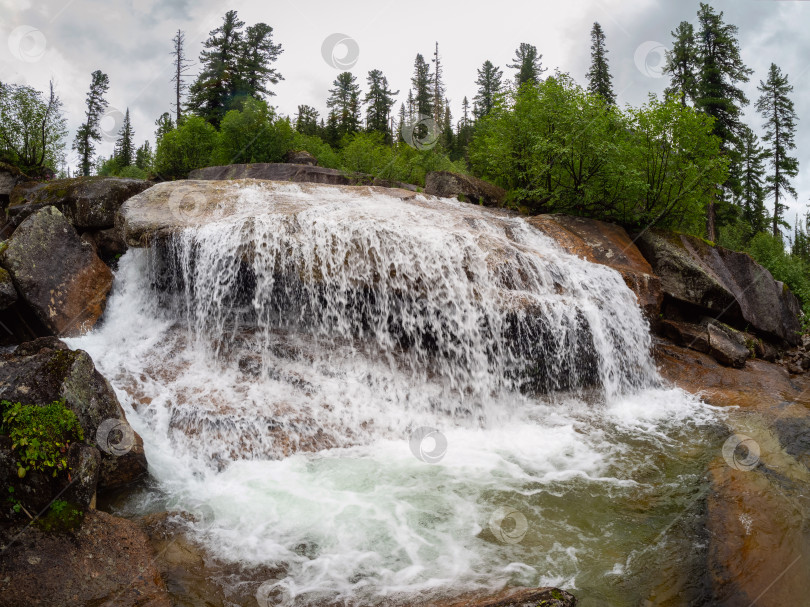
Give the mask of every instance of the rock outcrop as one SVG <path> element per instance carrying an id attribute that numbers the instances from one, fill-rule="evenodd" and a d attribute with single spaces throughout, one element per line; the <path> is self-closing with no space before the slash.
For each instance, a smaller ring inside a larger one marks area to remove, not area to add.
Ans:
<path id="1" fill-rule="evenodd" d="M 311 183 L 329 185 L 370 185 L 374 186 L 407 189 L 411 191 L 417 191 L 416 186 L 377 178 L 371 175 L 360 173 L 348 173 L 335 169 L 320 167 L 313 164 L 269 163 L 257 163 L 253 164 L 237 164 L 224 166 L 208 167 L 192 171 L 189 175 L 189 180 L 230 180 L 253 179 L 276 181 L 286 181 L 298 183 Z"/>
<path id="2" fill-rule="evenodd" d="M 43 607 L 85 606 L 110 607 L 171 607 L 172 603 L 155 563 L 156 556 L 145 533 L 137 523 L 97 511 L 93 510 L 86 513 L 78 529 L 68 533 L 47 532 L 32 526 L 0 530 L 2 557 L 0 561 L 0 607 L 38 606 Z"/>
<path id="3" fill-rule="evenodd" d="M 578 603 L 577 599 L 571 594 L 559 588 L 545 587 L 543 588 L 526 588 L 508 589 L 490 596 L 477 596 L 433 604 L 431 607 L 559 607 L 575 607 Z"/>
<path id="4" fill-rule="evenodd" d="M 292 164 L 302 165 L 317 166 L 317 160 L 313 155 L 306 151 L 298 150 L 292 150 L 286 154 L 286 162 Z"/>
<path id="5" fill-rule="evenodd" d="M 493 207 L 501 207 L 505 204 L 506 193 L 504 189 L 472 176 L 446 171 L 437 171 L 427 173 L 425 183 L 425 193 L 441 197 L 456 198 L 462 201 Z"/>
<path id="6" fill-rule="evenodd" d="M 679 321 L 665 320 L 661 322 L 661 331 L 676 344 L 701 352 L 708 353 L 719 362 L 724 365 L 740 368 L 745 364 L 746 360 L 754 354 L 754 340 L 751 340 L 751 349 L 749 349 L 745 335 L 738 331 L 713 319 L 705 318 L 701 324 Z"/>
<path id="7" fill-rule="evenodd" d="M 748 330 L 766 339 L 794 345 L 799 341 L 800 327 L 798 316 L 801 310 L 797 299 L 784 284 L 773 279 L 772 275 L 748 255 L 709 244 L 699 238 L 650 228 L 634 240 L 660 279 L 665 297 L 664 315 L 675 320 L 691 320 L 696 316 L 708 315 L 741 330 Z M 668 310 L 668 303 L 672 303 L 675 310 Z"/>
<path id="8" fill-rule="evenodd" d="M 619 226 L 591 219 L 555 214 L 527 217 L 527 222 L 553 239 L 566 251 L 595 263 L 608 266 L 620 272 L 629 288 L 636 294 L 639 304 L 644 311 L 647 318 L 653 323 L 657 321 L 663 297 L 660 280 L 654 273 L 650 265 L 632 241 L 624 229 Z"/>
<path id="9" fill-rule="evenodd" d="M 27 217 L 43 207 L 52 206 L 58 208 L 77 231 L 108 229 L 114 227 L 116 214 L 123 202 L 132 196 L 145 190 L 152 186 L 151 182 L 143 180 L 113 177 L 81 177 L 50 181 L 25 183 L 17 186 L 11 193 L 11 198 L 7 213 L 10 220 L 14 225 L 20 225 Z"/>
<path id="10" fill-rule="evenodd" d="M 39 210 L 25 220 L 7 241 L 8 245 L 0 256 L 0 263 L 10 274 L 16 289 L 44 326 L 54 334 L 62 336 L 77 335 L 91 328 L 102 314 L 112 283 L 112 273 L 96 254 L 90 245 L 83 243 L 74 229 L 57 208 L 48 206 Z"/>
<path id="11" fill-rule="evenodd" d="M 146 473 L 147 465 L 141 438 L 127 424 L 125 415 L 112 387 L 98 371 L 89 355 L 81 350 L 70 350 L 65 343 L 54 337 L 46 337 L 22 344 L 12 353 L 0 354 L 0 400 L 45 405 L 60 400 L 75 414 L 84 432 L 85 442 L 100 453 L 98 473 L 98 486 L 99 490 L 112 489 L 128 485 Z"/>
<path id="12" fill-rule="evenodd" d="M 20 170 L 13 166 L 0 161 L 0 211 L 2 211 L 3 217 L 1 223 L 5 223 L 5 212 L 10 202 L 10 197 L 11 193 L 18 184 L 29 180 Z M 11 230 L 6 230 L 4 236 Z"/>

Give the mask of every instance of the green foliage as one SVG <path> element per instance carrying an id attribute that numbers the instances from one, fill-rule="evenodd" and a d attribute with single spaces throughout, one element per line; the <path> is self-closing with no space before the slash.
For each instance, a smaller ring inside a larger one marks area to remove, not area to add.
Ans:
<path id="1" fill-rule="evenodd" d="M 293 147 L 294 133 L 288 120 L 276 118 L 274 111 L 264 102 L 256 99 L 247 99 L 242 110 L 232 110 L 227 113 L 222 121 L 213 157 L 214 164 L 256 163 L 263 162 L 283 162 L 286 154 Z"/>
<path id="2" fill-rule="evenodd" d="M 66 121 L 63 115 L 61 101 L 55 93 L 51 82 L 49 98 L 45 98 L 41 92 L 29 86 L 0 83 L 0 156 L 23 171 L 36 173 L 40 168 L 45 167 L 55 170 L 64 157 L 65 138 L 67 134 Z"/>
<path id="3" fill-rule="evenodd" d="M 340 159 L 339 155 L 331 146 L 318 136 L 304 134 L 297 132 L 293 136 L 292 145 L 291 149 L 307 151 L 317 159 L 319 166 L 330 168 L 340 168 Z"/>
<path id="4" fill-rule="evenodd" d="M 560 212 L 591 217 L 635 227 L 659 224 L 693 232 L 699 225 L 706 199 L 725 178 L 726 161 L 718 155 L 718 140 L 710 135 L 711 121 L 705 116 L 674 101 L 662 102 L 653 99 L 640 108 L 623 111 L 605 104 L 603 99 L 582 89 L 569 76 L 559 73 L 537 85 L 528 84 L 499 102 L 488 117 L 479 122 L 469 151 L 472 170 L 477 174 L 509 190 L 511 204 L 531 212 Z"/>
<path id="5" fill-rule="evenodd" d="M 54 477 L 59 471 L 67 469 L 67 452 L 71 442 L 83 440 L 83 431 L 74 413 L 59 401 L 44 406 L 32 405 L 24 405 L 3 400 L 0 404 L 2 412 L 2 423 L 0 433 L 8 435 L 12 441 L 12 449 L 18 453 L 18 474 L 22 479 L 29 470 L 52 471 Z"/>
<path id="6" fill-rule="evenodd" d="M 52 502 L 48 511 L 45 515 L 36 519 L 35 524 L 41 529 L 48 532 L 66 532 L 74 530 L 80 527 L 85 515 L 84 510 L 76 505 L 66 501 L 57 499 Z"/>
<path id="7" fill-rule="evenodd" d="M 211 165 L 212 154 L 217 140 L 217 133 L 214 127 L 198 116 L 191 116 L 184 119 L 179 127 L 164 134 L 158 142 L 154 162 L 154 170 L 157 175 L 165 179 L 174 179 L 187 178 L 189 171 Z"/>

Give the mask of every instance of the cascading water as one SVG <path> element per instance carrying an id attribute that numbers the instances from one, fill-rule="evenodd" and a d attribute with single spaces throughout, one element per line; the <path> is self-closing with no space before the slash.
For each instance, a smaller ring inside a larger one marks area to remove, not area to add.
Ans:
<path id="1" fill-rule="evenodd" d="M 616 271 L 571 256 L 520 219 L 454 201 L 415 197 L 406 201 L 378 192 L 260 183 L 240 189 L 238 211 L 180 231 L 147 250 L 130 250 L 121 260 L 103 326 L 70 344 L 88 350 L 116 389 L 144 443 L 159 490 L 138 498 L 130 511 L 206 506 L 211 515 L 192 528 L 193 536 L 222 560 L 279 569 L 262 587 L 274 604 L 413 604 L 415 599 L 509 584 L 566 586 L 609 599 L 610 604 L 632 604 L 656 582 L 646 550 L 668 523 L 669 509 L 695 491 L 702 468 L 694 427 L 712 422 L 710 409 L 679 391 L 662 386 L 651 360 L 649 331 L 633 296 Z M 622 580 L 630 577 L 641 590 L 630 590 Z M 672 557 L 681 547 L 655 551 Z"/>

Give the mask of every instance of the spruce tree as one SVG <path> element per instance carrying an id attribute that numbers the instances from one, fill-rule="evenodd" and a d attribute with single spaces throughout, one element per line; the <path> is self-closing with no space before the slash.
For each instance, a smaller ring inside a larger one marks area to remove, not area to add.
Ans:
<path id="1" fill-rule="evenodd" d="M 728 156 L 732 166 L 726 183 L 721 184 L 726 195 L 718 200 L 710 199 L 707 209 L 707 237 L 711 240 L 716 240 L 717 216 L 723 214 L 723 207 L 732 194 L 739 195 L 740 184 L 737 178 L 739 174 L 739 135 L 742 131 L 741 115 L 743 106 L 749 103 L 738 83 L 747 82 L 752 71 L 742 63 L 739 44 L 736 38 L 738 27 L 723 22 L 723 12 L 717 13 L 709 4 L 701 3 L 698 13 L 700 28 L 697 37 L 698 75 L 697 80 L 695 106 L 714 118 L 713 132 L 720 140 L 721 152 Z M 721 205 L 718 214 L 718 201 Z"/>
<path id="2" fill-rule="evenodd" d="M 300 133 L 307 135 L 317 135 L 318 131 L 318 123 L 319 113 L 314 107 L 307 105 L 300 105 L 299 104 L 295 122 L 295 129 Z"/>
<path id="3" fill-rule="evenodd" d="M 149 141 L 147 140 L 136 150 L 135 161 L 135 165 L 140 169 L 147 170 L 151 167 L 153 160 L 153 152 Z"/>
<path id="4" fill-rule="evenodd" d="M 86 99 L 85 122 L 78 128 L 73 147 L 79 155 L 80 161 L 79 169 L 84 176 L 89 176 L 96 142 L 101 140 L 101 134 L 99 130 L 99 124 L 107 103 L 104 97 L 109 88 L 109 77 L 97 69 L 91 75 L 91 84 Z"/>
<path id="5" fill-rule="evenodd" d="M 436 42 L 435 47 L 434 57 L 432 61 L 434 64 L 432 90 L 432 97 L 433 119 L 437 125 L 443 125 L 444 113 L 443 101 L 445 98 L 445 87 L 443 81 L 443 70 L 438 48 L 438 42 Z"/>
<path id="6" fill-rule="evenodd" d="M 671 52 L 667 51 L 664 72 L 670 74 L 670 86 L 665 89 L 665 97 L 677 99 L 685 107 L 688 101 L 694 103 L 697 93 L 697 83 L 698 57 L 693 25 L 684 20 L 671 34 L 674 40 Z"/>
<path id="7" fill-rule="evenodd" d="M 185 42 L 185 33 L 178 29 L 176 35 L 172 40 L 173 46 L 172 54 L 174 58 L 174 72 L 172 80 L 175 84 L 175 93 L 176 121 L 178 125 L 182 119 L 182 105 L 181 101 L 183 92 L 188 88 L 183 79 L 190 65 L 190 61 L 186 58 L 184 46 Z"/>
<path id="8" fill-rule="evenodd" d="M 236 95 L 243 97 L 249 97 L 260 99 L 264 96 L 275 96 L 274 92 L 268 88 L 268 84 L 277 84 L 283 77 L 272 65 L 283 51 L 281 45 L 273 43 L 272 36 L 273 28 L 264 23 L 258 23 L 247 28 L 242 42 L 239 49 L 239 54 L 237 62 L 238 76 L 236 87 Z"/>
<path id="9" fill-rule="evenodd" d="M 766 193 L 765 186 L 765 161 L 768 155 L 759 143 L 758 136 L 748 127 L 744 127 L 741 137 L 740 155 L 741 175 L 741 193 L 739 206 L 742 208 L 743 218 L 750 227 L 753 234 L 765 231 L 768 227 L 768 218 L 765 206 Z"/>
<path id="10" fill-rule="evenodd" d="M 414 93 L 414 112 L 419 115 L 428 117 L 433 116 L 433 111 L 434 107 L 431 86 L 432 81 L 429 64 L 427 64 L 421 54 L 417 54 L 414 64 L 414 73 L 411 81 Z"/>
<path id="11" fill-rule="evenodd" d="M 119 137 L 115 145 L 114 157 L 117 163 L 120 168 L 126 167 L 135 163 L 135 154 L 134 133 L 131 123 L 129 109 L 127 108 L 125 115 L 124 122 L 119 133 Z"/>
<path id="12" fill-rule="evenodd" d="M 388 141 L 392 134 L 390 130 L 389 121 L 392 109 L 395 102 L 394 96 L 399 94 L 399 91 L 393 91 L 389 88 L 389 84 L 387 79 L 380 70 L 375 69 L 368 72 L 367 83 L 369 88 L 364 100 L 367 107 L 366 116 L 366 127 L 368 131 L 383 133 Z"/>
<path id="13" fill-rule="evenodd" d="M 334 88 L 330 89 L 330 95 L 327 101 L 327 106 L 331 109 L 330 119 L 334 113 L 334 118 L 336 131 L 335 136 L 338 142 L 346 134 L 357 132 L 360 126 L 360 115 L 359 98 L 360 90 L 355 77 L 349 72 L 342 72 L 333 83 Z"/>
<path id="14" fill-rule="evenodd" d="M 536 47 L 528 43 L 521 43 L 515 53 L 514 63 L 506 65 L 509 68 L 517 70 L 515 81 L 518 88 L 526 82 L 538 83 L 542 73 L 546 71 L 542 66 L 542 54 L 539 54 Z"/>
<path id="15" fill-rule="evenodd" d="M 494 106 L 496 95 L 500 92 L 502 85 L 502 72 L 499 68 L 494 66 L 491 61 L 487 60 L 483 64 L 481 68 L 477 70 L 478 76 L 476 83 L 478 87 L 478 91 L 474 99 L 477 107 L 480 114 L 476 115 L 476 120 L 488 115 Z"/>
<path id="16" fill-rule="evenodd" d="M 236 10 L 230 10 L 225 15 L 222 25 L 211 31 L 199 56 L 201 71 L 189 89 L 188 108 L 216 127 L 218 127 L 227 110 L 236 91 L 239 80 L 239 63 L 242 46 L 242 28 L 245 23 L 238 19 Z"/>
<path id="17" fill-rule="evenodd" d="M 766 81 L 761 81 L 757 89 L 762 93 L 756 103 L 756 109 L 764 119 L 765 134 L 763 138 L 770 145 L 767 152 L 772 172 L 766 179 L 766 192 L 774 197 L 774 208 L 772 218 L 772 230 L 774 236 L 780 236 L 779 225 L 787 226 L 782 217 L 786 206 L 779 199 L 785 192 L 796 198 L 796 191 L 791 182 L 798 172 L 798 159 L 789 155 L 789 150 L 795 149 L 796 115 L 793 102 L 788 95 L 794 90 L 789 83 L 787 74 L 783 74 L 775 64 L 771 63 Z"/>
<path id="18" fill-rule="evenodd" d="M 168 112 L 164 112 L 155 122 L 157 128 L 155 132 L 156 140 L 159 142 L 162 137 L 167 133 L 173 130 L 175 126 L 172 121 L 171 116 Z"/>
<path id="19" fill-rule="evenodd" d="M 610 73 L 607 58 L 607 50 L 605 44 L 605 35 L 599 22 L 594 22 L 591 32 L 591 66 L 586 76 L 588 81 L 588 89 L 591 93 L 601 96 L 609 105 L 615 105 L 616 99 L 612 86 L 612 76 Z"/>

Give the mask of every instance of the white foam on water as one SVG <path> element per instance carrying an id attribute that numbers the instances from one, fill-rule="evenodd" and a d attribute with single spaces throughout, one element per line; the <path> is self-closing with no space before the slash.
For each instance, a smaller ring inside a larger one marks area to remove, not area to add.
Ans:
<path id="1" fill-rule="evenodd" d="M 670 469 L 675 458 L 701 444 L 695 429 L 714 420 L 712 409 L 680 391 L 662 385 L 651 360 L 649 331 L 634 298 L 617 272 L 573 257 L 518 218 L 496 215 L 468 204 L 420 197 L 409 202 L 379 194 L 356 196 L 335 188 L 302 188 L 287 184 L 244 188 L 240 213 L 180 234 L 163 250 L 130 250 L 121 259 L 103 323 L 93 332 L 69 343 L 88 352 L 116 390 L 134 428 L 143 437 L 151 472 L 173 508 L 193 510 L 203 504 L 214 513 L 194 526 L 195 536 L 221 560 L 283 567 L 273 584 L 279 604 L 317 604 L 324 599 L 373 604 L 381 599 L 517 584 L 592 587 L 615 573 L 629 546 L 645 537 L 633 519 L 635 508 L 670 484 L 699 475 Z M 527 519 L 526 534 L 513 544 L 493 535 L 492 518 L 499 508 L 512 508 Z M 437 463 L 427 463 L 412 452 L 413 432 L 430 427 L 440 432 L 420 446 L 428 454 L 447 444 Z M 182 285 L 158 293 L 153 285 Z"/>

